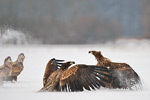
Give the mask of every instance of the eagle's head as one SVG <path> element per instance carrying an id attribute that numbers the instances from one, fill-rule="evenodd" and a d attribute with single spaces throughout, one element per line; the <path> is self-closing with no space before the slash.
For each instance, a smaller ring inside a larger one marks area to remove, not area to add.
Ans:
<path id="1" fill-rule="evenodd" d="M 94 58 L 98 59 L 96 60 L 104 63 L 105 61 L 105 63 L 110 62 L 112 61 L 110 59 L 103 56 L 101 52 L 102 51 L 89 51 L 89 53 L 90 53 L 96 57 Z"/>
<path id="2" fill-rule="evenodd" d="M 100 61 L 104 59 L 103 54 L 102 56 L 101 51 L 89 51 L 90 54 L 94 55 L 97 60 Z"/>
<path id="3" fill-rule="evenodd" d="M 102 56 L 101 51 L 89 51 L 89 53 L 90 53 L 96 57 L 101 57 Z"/>
<path id="4" fill-rule="evenodd" d="M 69 69 L 67 68 L 73 64 L 75 64 L 75 62 L 74 61 L 69 61 L 65 63 L 64 63 L 59 67 L 64 70 Z"/>
<path id="5" fill-rule="evenodd" d="M 23 63 L 23 62 L 25 58 L 24 53 L 20 53 L 18 56 L 18 57 L 17 61 Z"/>
<path id="6" fill-rule="evenodd" d="M 4 61 L 4 65 L 8 66 L 8 65 L 12 63 L 11 57 L 9 55 Z"/>

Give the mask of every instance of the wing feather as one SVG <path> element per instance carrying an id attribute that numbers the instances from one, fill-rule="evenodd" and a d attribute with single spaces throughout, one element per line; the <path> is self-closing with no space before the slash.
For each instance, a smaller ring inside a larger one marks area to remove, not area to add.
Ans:
<path id="1" fill-rule="evenodd" d="M 106 68 L 98 66 L 94 66 L 93 64 L 93 66 L 83 65 L 76 65 L 74 66 L 69 69 L 68 69 L 62 73 L 62 75 L 60 79 L 60 87 L 63 87 L 62 91 L 65 91 L 63 90 L 68 89 L 70 91 L 83 91 L 84 89 L 89 90 L 95 90 L 97 87 L 97 89 L 101 87 L 101 86 L 105 87 L 105 83 L 109 83 L 110 82 L 109 79 L 111 76 L 109 73 L 110 71 Z M 67 87 L 64 85 L 68 84 L 68 86 Z M 106 78 L 108 79 L 105 79 Z"/>
<path id="2" fill-rule="evenodd" d="M 94 81 L 98 86 L 99 88 L 102 84 L 103 87 L 105 87 L 104 83 L 98 79 L 97 78 L 94 74 L 90 75 L 92 76 L 92 78 Z"/>
<path id="3" fill-rule="evenodd" d="M 103 71 L 98 71 L 96 69 L 94 73 L 98 73 L 106 77 L 111 77 L 111 75 L 101 72 Z"/>
<path id="4" fill-rule="evenodd" d="M 82 81 L 82 83 L 83 87 L 87 90 L 91 90 L 87 81 L 85 77 L 85 76 L 82 75 L 82 79 L 81 77 Z"/>
<path id="5" fill-rule="evenodd" d="M 108 83 L 110 83 L 110 80 L 106 79 L 107 78 L 100 76 L 102 75 L 98 75 L 98 73 L 93 73 L 95 76 L 104 81 Z"/>
<path id="6" fill-rule="evenodd" d="M 92 89 L 95 90 L 95 89 L 92 82 L 90 80 L 88 76 L 85 76 L 85 78 L 87 81 L 87 82 Z"/>
<path id="7" fill-rule="evenodd" d="M 89 78 L 95 88 L 99 89 L 100 85 L 97 84 L 94 79 L 90 76 L 89 77 Z"/>

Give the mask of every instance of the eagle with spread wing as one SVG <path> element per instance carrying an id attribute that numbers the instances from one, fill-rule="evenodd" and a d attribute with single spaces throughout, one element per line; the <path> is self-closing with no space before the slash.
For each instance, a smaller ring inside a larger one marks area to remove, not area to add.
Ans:
<path id="1" fill-rule="evenodd" d="M 1 66 L 0 67 L 0 85 L 2 85 L 4 80 L 8 79 L 7 78 L 11 73 L 11 65 L 12 61 L 10 56 L 9 56 L 4 60 L 4 64 Z"/>
<path id="2" fill-rule="evenodd" d="M 89 51 L 89 54 L 90 52 L 93 56 L 94 55 L 98 62 L 97 61 L 97 66 L 100 66 L 108 68 L 111 70 L 112 79 L 111 80 L 111 86 L 107 86 L 110 88 L 122 88 L 126 89 L 141 88 L 141 83 L 139 75 L 127 64 L 125 63 L 119 63 L 113 62 L 109 59 L 104 57 L 101 53 L 101 51 L 97 52 L 99 51 Z"/>
<path id="3" fill-rule="evenodd" d="M 101 86 L 105 87 L 105 83 L 104 85 L 103 81 L 108 82 L 110 82 L 111 81 L 104 78 L 107 77 L 112 77 L 109 74 L 109 70 L 107 68 L 98 66 L 91 65 L 87 65 L 79 64 L 72 67 L 68 69 L 69 66 L 75 63 L 71 61 L 70 62 L 62 63 L 58 63 L 61 64 L 60 68 L 50 74 L 47 80 L 47 82 L 44 87 L 40 90 L 41 92 L 44 91 L 67 91 L 71 92 L 78 91 L 83 91 L 84 89 L 89 90 L 95 90 L 97 88 L 98 90 Z"/>
<path id="4" fill-rule="evenodd" d="M 24 68 L 23 62 L 25 58 L 24 54 L 22 53 L 21 52 L 18 56 L 17 60 L 14 62 L 12 62 L 11 67 L 11 73 L 9 77 L 8 77 L 6 81 L 17 81 L 17 76 L 21 73 Z"/>

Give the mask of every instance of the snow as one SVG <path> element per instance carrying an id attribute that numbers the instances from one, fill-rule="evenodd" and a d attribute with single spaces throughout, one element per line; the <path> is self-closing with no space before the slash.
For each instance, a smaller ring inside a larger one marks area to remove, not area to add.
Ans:
<path id="1" fill-rule="evenodd" d="M 18 77 L 18 81 L 17 83 L 5 82 L 3 87 L 0 88 L 0 99 L 3 100 L 28 100 L 26 99 L 35 100 L 41 100 L 52 99 L 59 100 L 61 99 L 70 100 L 80 99 L 78 100 L 84 99 L 89 100 L 93 99 L 94 100 L 117 100 L 134 99 L 139 100 L 143 99 L 146 100 L 150 100 L 150 77 L 149 79 L 150 74 L 149 69 L 150 71 L 150 60 L 149 62 L 150 54 L 150 42 L 143 42 L 139 44 L 133 42 L 129 45 L 122 45 L 118 44 L 114 45 L 112 44 L 98 45 L 22 45 L 13 46 L 11 45 L 1 45 L 0 48 L 0 65 L 2 65 L 4 60 L 7 56 L 11 56 L 13 61 L 15 61 L 20 53 L 24 53 L 26 58 L 25 57 L 24 64 L 24 69 L 20 75 Z M 107 89 L 103 88 L 95 91 L 73 92 L 72 93 L 66 92 L 50 92 L 38 93 L 37 91 L 41 89 L 42 87 L 42 80 L 46 64 L 52 58 L 63 59 L 66 61 L 75 61 L 77 65 L 78 64 L 84 64 L 95 65 L 96 63 L 94 56 L 93 56 L 87 52 L 91 50 L 95 50 L 102 51 L 102 54 L 106 57 L 111 59 L 112 61 L 117 62 L 125 62 L 127 63 L 138 73 L 142 80 L 143 85 L 143 89 L 141 90 L 135 91 L 119 89 Z"/>

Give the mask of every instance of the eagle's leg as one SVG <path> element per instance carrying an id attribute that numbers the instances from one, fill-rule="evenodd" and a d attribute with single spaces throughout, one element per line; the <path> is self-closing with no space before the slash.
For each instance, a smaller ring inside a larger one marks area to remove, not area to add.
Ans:
<path id="1" fill-rule="evenodd" d="M 17 82 L 17 76 L 13 76 L 13 77 L 12 81 Z"/>

